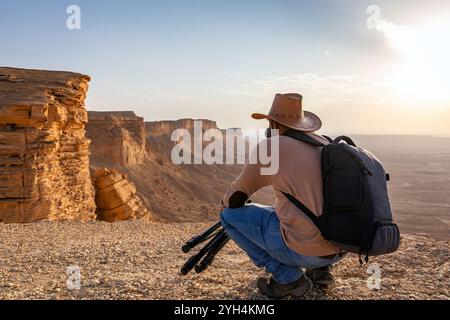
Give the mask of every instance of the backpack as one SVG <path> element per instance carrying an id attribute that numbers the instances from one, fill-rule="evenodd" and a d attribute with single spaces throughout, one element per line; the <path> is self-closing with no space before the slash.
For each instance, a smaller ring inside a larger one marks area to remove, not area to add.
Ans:
<path id="1" fill-rule="evenodd" d="M 392 253 L 398 249 L 400 244 L 400 232 L 398 226 L 392 221 L 392 213 L 387 188 L 387 182 L 391 179 L 386 173 L 380 161 L 370 152 L 356 146 L 352 139 L 343 135 L 333 140 L 329 137 L 325 137 L 330 143 L 326 145 L 301 132 L 293 130 L 289 130 L 282 135 L 322 148 L 321 161 L 323 180 L 323 187 L 324 203 L 322 215 L 318 217 L 299 200 L 289 194 L 283 193 L 292 203 L 311 219 L 326 240 L 331 242 L 344 251 L 358 254 L 360 263 L 363 263 L 361 257 L 364 253 L 366 264 L 369 260 L 369 256 L 374 256 Z"/>

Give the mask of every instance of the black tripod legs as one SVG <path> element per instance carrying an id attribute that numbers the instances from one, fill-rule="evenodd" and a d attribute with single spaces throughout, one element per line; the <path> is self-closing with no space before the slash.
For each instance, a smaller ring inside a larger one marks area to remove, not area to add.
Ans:
<path id="1" fill-rule="evenodd" d="M 182 247 L 182 251 L 186 253 L 199 244 L 211 238 L 212 238 L 198 253 L 190 258 L 182 267 L 181 272 L 183 275 L 187 275 L 195 266 L 195 272 L 200 273 L 207 269 L 212 263 L 215 257 L 220 250 L 227 244 L 230 239 L 223 228 L 221 226 L 220 222 L 210 228 L 200 235 L 194 237 L 190 240 Z M 218 230 L 215 234 L 213 233 Z"/>
<path id="2" fill-rule="evenodd" d="M 196 273 L 200 273 L 206 270 L 212 263 L 215 257 L 220 250 L 227 244 L 230 239 L 228 235 L 224 232 L 217 241 L 217 245 L 216 245 L 208 252 L 206 256 L 199 264 L 195 266 L 195 269 Z"/>
<path id="3" fill-rule="evenodd" d="M 182 248 L 183 253 L 188 253 L 191 249 L 195 247 L 201 243 L 209 239 L 212 234 L 218 229 L 221 228 L 221 224 L 222 223 L 218 222 L 210 228 L 206 230 L 206 231 L 199 235 L 195 236 L 188 241 L 186 243 Z"/>

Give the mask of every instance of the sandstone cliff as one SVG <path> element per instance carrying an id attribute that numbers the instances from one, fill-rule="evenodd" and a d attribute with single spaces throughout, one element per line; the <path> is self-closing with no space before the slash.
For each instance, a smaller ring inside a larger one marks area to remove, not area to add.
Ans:
<path id="1" fill-rule="evenodd" d="M 89 112 L 89 121 L 87 125 L 87 135 L 92 141 L 90 148 L 95 164 L 104 164 L 109 165 L 113 164 L 121 166 L 128 166 L 143 163 L 146 153 L 146 138 L 143 118 L 137 116 L 132 112 Z"/>
<path id="2" fill-rule="evenodd" d="M 141 200 L 136 194 L 136 188 L 128 179 L 125 175 L 120 173 L 116 170 L 100 169 L 94 173 L 94 185 L 96 192 L 95 200 L 97 207 L 97 219 L 109 222 L 113 222 L 134 219 L 139 219 L 145 217 L 149 218 L 148 210 L 146 209 Z"/>
<path id="3" fill-rule="evenodd" d="M 84 104 L 90 78 L 84 75 L 66 72 L 42 71 L 8 68 L 1 67 L 0 72 L 0 222 L 29 222 L 41 219 L 60 220 L 89 220 L 95 218 L 95 208 L 93 188 L 89 177 L 88 154 L 89 141 L 85 137 L 85 125 L 88 119 Z"/>

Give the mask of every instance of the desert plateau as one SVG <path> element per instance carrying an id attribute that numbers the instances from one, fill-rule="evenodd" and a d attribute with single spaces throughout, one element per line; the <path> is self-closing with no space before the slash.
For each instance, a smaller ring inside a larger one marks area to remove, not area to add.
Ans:
<path id="1" fill-rule="evenodd" d="M 239 174 L 242 165 L 175 165 L 171 162 L 170 153 L 174 145 L 170 134 L 177 128 L 192 130 L 194 119 L 147 121 L 125 105 L 123 111 L 90 111 L 85 104 L 90 76 L 70 72 L 46 71 L 0 67 L 0 223 L 0 299 L 265 299 L 257 291 L 254 280 L 263 272 L 252 265 L 248 257 L 234 244 L 230 243 L 217 257 L 213 265 L 204 274 L 181 276 L 179 269 L 188 257 L 180 249 L 184 242 L 219 219 L 218 205 L 227 187 Z M 355 135 L 354 140 L 362 147 L 369 149 L 380 158 L 390 175 L 389 190 L 395 219 L 402 232 L 401 249 L 394 254 L 370 260 L 379 266 L 382 273 L 381 287 L 375 291 L 367 288 L 367 266 L 360 266 L 357 257 L 349 255 L 335 267 L 337 283 L 329 289 L 314 288 L 304 299 L 450 299 L 450 261 L 449 257 L 450 213 L 450 137 L 412 136 Z M 74 290 L 68 289 L 66 268 L 78 266 L 81 273 L 81 288 Z M 253 197 L 254 201 L 269 204 L 274 200 L 271 188 L 261 191 Z M 203 129 L 218 129 L 215 121 L 203 119 Z"/>

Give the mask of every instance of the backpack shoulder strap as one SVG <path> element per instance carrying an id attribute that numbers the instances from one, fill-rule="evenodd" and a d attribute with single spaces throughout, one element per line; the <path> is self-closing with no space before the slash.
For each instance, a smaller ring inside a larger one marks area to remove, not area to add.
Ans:
<path id="1" fill-rule="evenodd" d="M 289 130 L 284 133 L 283 132 L 283 136 L 286 136 L 309 144 L 312 145 L 319 147 L 323 147 L 325 145 L 324 144 L 318 141 L 302 132 L 295 130 Z"/>
<path id="2" fill-rule="evenodd" d="M 287 193 L 283 192 L 287 199 L 305 214 L 314 224 L 319 230 L 322 234 L 322 218 L 318 217 L 305 205 L 300 201 L 293 196 Z M 326 145 L 311 137 L 302 132 L 294 130 L 287 130 L 283 135 L 306 143 L 315 146 L 319 147 L 323 147 Z M 331 143 L 333 140 L 327 136 L 323 137 Z"/>
<path id="3" fill-rule="evenodd" d="M 326 141 L 327 139 L 329 143 L 333 143 L 333 139 L 330 137 L 326 135 L 322 135 L 322 137 L 326 139 Z"/>
<path id="4" fill-rule="evenodd" d="M 350 137 L 346 136 L 341 136 L 337 137 L 334 141 L 336 143 L 341 143 L 339 142 L 344 141 L 349 145 L 350 145 L 354 147 L 356 147 L 356 144 L 355 143 Z"/>
<path id="5" fill-rule="evenodd" d="M 315 225 L 319 230 L 322 234 L 322 221 L 320 217 L 318 217 L 308 208 L 300 201 L 291 195 L 283 192 L 283 193 L 291 203 L 292 203 L 306 215 Z"/>

